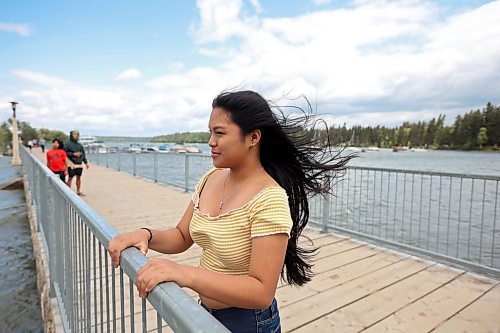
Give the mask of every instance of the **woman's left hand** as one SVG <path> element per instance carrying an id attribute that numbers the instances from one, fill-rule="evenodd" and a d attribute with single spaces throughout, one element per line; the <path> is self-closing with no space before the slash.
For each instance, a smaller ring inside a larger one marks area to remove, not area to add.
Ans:
<path id="1" fill-rule="evenodd" d="M 141 298 L 146 298 L 149 292 L 157 285 L 162 282 L 175 282 L 179 284 L 182 276 L 182 266 L 167 259 L 156 259 L 151 259 L 139 270 L 137 278 L 137 289 Z"/>

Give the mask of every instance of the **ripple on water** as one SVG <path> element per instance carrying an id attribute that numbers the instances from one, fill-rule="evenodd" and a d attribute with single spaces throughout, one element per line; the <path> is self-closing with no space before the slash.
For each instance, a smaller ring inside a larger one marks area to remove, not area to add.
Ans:
<path id="1" fill-rule="evenodd" d="M 41 315 L 39 295 L 36 284 L 36 276 L 35 261 L 33 253 L 28 220 L 22 190 L 0 191 L 0 332 L 43 332 L 43 323 Z M 5 158 L 0 158 L 0 179 L 6 178 L 13 173 Z"/>

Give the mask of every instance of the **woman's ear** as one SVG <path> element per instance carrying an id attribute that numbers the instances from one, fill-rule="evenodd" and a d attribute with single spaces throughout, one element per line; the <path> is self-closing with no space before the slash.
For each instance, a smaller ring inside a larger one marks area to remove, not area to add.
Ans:
<path id="1" fill-rule="evenodd" d="M 258 129 L 255 130 L 249 133 L 250 141 L 250 143 L 251 147 L 255 147 L 260 142 L 261 138 L 261 131 Z"/>

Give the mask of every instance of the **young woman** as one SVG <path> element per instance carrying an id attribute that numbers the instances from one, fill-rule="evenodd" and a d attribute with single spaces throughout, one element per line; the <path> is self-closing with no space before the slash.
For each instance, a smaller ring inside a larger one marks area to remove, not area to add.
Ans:
<path id="1" fill-rule="evenodd" d="M 63 182 L 65 182 L 65 178 L 68 173 L 67 168 L 67 157 L 66 153 L 63 149 L 63 144 L 61 140 L 56 138 L 52 140 L 52 150 L 47 151 L 46 155 L 47 165 L 50 170 L 54 173 L 58 175 Z"/>
<path id="2" fill-rule="evenodd" d="M 152 259 L 139 271 L 137 287 L 140 296 L 145 297 L 159 282 L 174 281 L 180 286 L 190 288 L 199 293 L 201 305 L 230 330 L 234 332 L 280 332 L 280 320 L 276 301 L 274 297 L 280 275 L 290 284 L 303 285 L 312 278 L 310 258 L 313 251 L 298 247 L 298 239 L 309 218 L 307 195 L 329 192 L 331 184 L 332 171 L 342 170 L 350 158 L 322 152 L 313 139 L 313 132 L 307 128 L 311 119 L 306 115 L 293 118 L 275 114 L 266 100 L 253 91 L 224 92 L 214 99 L 209 123 L 211 155 L 215 167 L 202 177 L 182 218 L 176 227 L 168 230 L 150 230 L 146 228 L 120 235 L 111 240 L 109 250 L 114 265 L 118 267 L 121 251 L 130 246 L 135 246 L 145 254 L 149 249 L 168 254 L 183 252 L 195 242 L 202 247 L 203 252 L 199 267 L 184 266 L 165 259 Z"/>

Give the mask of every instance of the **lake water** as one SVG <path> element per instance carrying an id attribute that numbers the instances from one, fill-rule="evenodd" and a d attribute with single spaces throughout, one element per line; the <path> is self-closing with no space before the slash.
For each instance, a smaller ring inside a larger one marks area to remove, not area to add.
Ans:
<path id="1" fill-rule="evenodd" d="M 430 150 L 423 152 L 416 152 L 408 151 L 395 153 L 390 149 L 380 149 L 380 151 L 374 152 L 360 152 L 358 158 L 352 160 L 349 165 L 358 166 L 427 171 L 472 174 L 500 176 L 500 152 L 459 151 L 434 150 Z M 124 148 L 129 146 L 132 142 L 111 142 L 104 142 L 109 147 L 117 147 Z M 210 147 L 206 144 L 195 144 L 193 145 L 201 149 L 204 155 L 210 155 Z M 159 146 L 161 143 L 152 143 L 150 142 L 146 144 Z M 168 143 L 171 147 L 176 144 Z"/>
<path id="2" fill-rule="evenodd" d="M 36 284 L 36 271 L 28 219 L 25 205 L 24 194 L 22 190 L 0 190 L 0 332 L 43 332 L 43 326 L 39 296 Z M 20 169 L 10 166 L 10 157 L 0 157 L 0 184 L 19 176 Z"/>
<path id="3" fill-rule="evenodd" d="M 350 166 L 399 170 L 391 171 L 350 169 L 336 186 L 330 200 L 328 225 L 339 227 L 396 242 L 479 263 L 500 269 L 500 204 L 499 191 L 500 161 L 500 153 L 449 151 L 403 152 L 396 153 L 382 148 L 379 152 L 364 152 L 350 162 Z M 204 153 L 199 155 L 141 153 L 89 154 L 89 161 L 168 184 L 192 190 L 203 174 L 212 167 L 212 161 L 208 153 L 208 145 L 198 145 Z M 310 203 L 310 222 L 320 224 L 323 216 L 321 199 L 312 199 Z M 475 178 L 470 175 L 487 176 L 494 179 Z M 189 169 L 187 180 L 185 176 L 185 169 Z M 430 175 L 424 172 L 439 173 Z"/>

